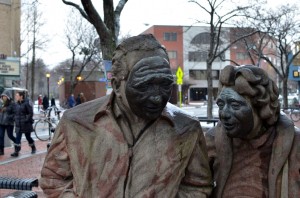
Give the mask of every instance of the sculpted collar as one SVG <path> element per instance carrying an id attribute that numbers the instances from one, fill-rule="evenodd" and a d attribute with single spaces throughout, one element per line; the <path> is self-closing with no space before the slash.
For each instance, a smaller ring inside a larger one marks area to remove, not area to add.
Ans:
<path id="1" fill-rule="evenodd" d="M 274 127 L 270 127 L 265 133 L 258 138 L 249 140 L 243 140 L 239 138 L 233 138 L 233 144 L 235 147 L 239 147 L 246 143 L 250 144 L 252 147 L 252 148 L 256 149 L 266 144 L 271 137 L 273 140 L 270 142 L 273 143 L 273 142 L 275 135 L 275 131 Z"/>

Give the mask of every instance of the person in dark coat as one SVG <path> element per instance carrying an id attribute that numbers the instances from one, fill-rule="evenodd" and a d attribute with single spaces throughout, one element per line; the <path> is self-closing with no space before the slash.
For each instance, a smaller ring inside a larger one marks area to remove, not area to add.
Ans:
<path id="1" fill-rule="evenodd" d="M 79 93 L 76 99 L 76 105 L 75 106 L 82 104 L 81 103 L 81 98 Z"/>
<path id="2" fill-rule="evenodd" d="M 11 141 L 12 141 L 15 143 L 16 143 L 16 139 L 13 134 L 14 126 L 14 125 L 15 105 L 8 91 L 1 93 L 1 97 L 3 102 L 0 106 L 0 155 L 4 155 L 4 142 L 5 132 L 6 130 L 7 134 Z"/>
<path id="3" fill-rule="evenodd" d="M 52 97 L 51 100 L 51 107 L 56 107 L 55 98 Z"/>
<path id="4" fill-rule="evenodd" d="M 15 100 L 17 101 L 15 111 L 15 127 L 16 137 L 15 152 L 10 155 L 17 158 L 21 149 L 21 142 L 22 134 L 24 133 L 27 140 L 32 150 L 32 154 L 36 153 L 36 148 L 34 142 L 34 141 L 31 136 L 31 132 L 33 131 L 33 125 L 32 127 L 33 121 L 33 109 L 31 105 L 25 100 L 25 93 L 23 92 L 17 92 L 15 95 Z"/>
<path id="5" fill-rule="evenodd" d="M 43 103 L 42 101 L 43 109 L 43 110 L 47 110 L 49 106 L 49 100 L 46 94 L 43 98 Z"/>

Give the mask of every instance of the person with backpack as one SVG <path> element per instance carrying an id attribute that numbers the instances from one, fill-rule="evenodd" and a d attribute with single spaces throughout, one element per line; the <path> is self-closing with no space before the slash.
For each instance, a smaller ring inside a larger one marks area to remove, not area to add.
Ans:
<path id="1" fill-rule="evenodd" d="M 33 120 L 33 109 L 29 102 L 26 101 L 24 92 L 17 92 L 15 95 L 15 100 L 17 101 L 15 111 L 15 124 L 16 140 L 15 149 L 14 153 L 11 154 L 12 157 L 18 157 L 21 149 L 21 141 L 23 133 L 24 133 L 27 140 L 32 150 L 31 152 L 32 154 L 36 153 L 36 150 L 35 143 L 31 136 L 31 132 L 33 131 L 33 127 L 32 125 L 34 121 Z"/>
<path id="2" fill-rule="evenodd" d="M 5 130 L 7 133 L 7 137 L 8 135 L 9 139 L 15 143 L 16 143 L 16 139 L 13 134 L 14 126 L 14 125 L 15 105 L 11 97 L 9 92 L 7 91 L 8 92 L 3 92 L 1 95 L 2 103 L 0 106 L 0 155 L 4 155 L 4 144 Z"/>

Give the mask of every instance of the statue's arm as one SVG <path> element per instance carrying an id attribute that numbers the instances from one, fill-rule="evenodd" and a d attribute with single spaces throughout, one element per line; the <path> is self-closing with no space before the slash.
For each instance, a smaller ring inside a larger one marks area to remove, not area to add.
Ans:
<path id="1" fill-rule="evenodd" d="M 179 188 L 178 197 L 194 197 L 205 198 L 210 196 L 212 189 L 212 178 L 210 170 L 205 140 L 200 124 L 196 129 L 199 135 L 198 138 L 197 143 L 194 147 L 193 152 L 190 159 L 187 167 L 185 172 L 186 172 L 185 176 L 183 179 Z"/>
<path id="2" fill-rule="evenodd" d="M 46 156 L 41 172 L 41 177 L 39 181 L 40 186 L 45 194 L 49 197 L 75 197 L 73 190 L 73 176 L 71 171 L 69 155 L 67 150 L 65 134 L 67 133 L 68 127 L 63 118 L 55 131 L 55 134 L 50 147 Z"/>

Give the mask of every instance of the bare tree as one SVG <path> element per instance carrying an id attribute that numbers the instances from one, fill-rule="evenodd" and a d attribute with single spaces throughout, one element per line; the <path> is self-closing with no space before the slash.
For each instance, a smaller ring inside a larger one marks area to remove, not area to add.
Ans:
<path id="1" fill-rule="evenodd" d="M 253 27 L 260 31 L 258 42 L 254 46 L 251 51 L 252 51 L 251 57 L 255 57 L 259 60 L 263 60 L 267 62 L 274 70 L 278 75 L 279 78 L 282 83 L 282 87 L 283 103 L 284 107 L 288 107 L 287 95 L 288 97 L 288 84 L 289 70 L 291 65 L 293 61 L 300 53 L 300 49 L 294 47 L 295 43 L 299 42 L 300 38 L 300 22 L 299 13 L 297 5 L 291 5 L 287 4 L 273 9 L 256 9 L 255 11 L 248 13 L 248 18 L 247 23 Z M 270 46 L 274 46 L 275 50 L 266 50 Z M 245 45 L 249 45 L 249 42 L 245 40 Z M 260 66 L 260 61 L 256 65 Z"/>
<path id="2" fill-rule="evenodd" d="M 81 77 L 80 81 L 84 81 L 87 77 L 88 78 L 91 72 L 98 68 L 102 59 L 98 49 L 97 42 L 94 41 L 97 40 L 98 36 L 93 26 L 92 26 L 76 13 L 72 11 L 66 25 L 65 33 L 66 37 L 66 44 L 72 55 L 70 59 L 70 67 L 69 69 L 70 73 L 69 80 L 71 84 L 70 94 L 72 94 L 79 80 L 77 77 Z M 90 73 L 86 76 L 82 76 L 82 71 L 89 69 Z"/>
<path id="3" fill-rule="evenodd" d="M 68 5 L 75 7 L 86 20 L 92 24 L 95 28 L 100 38 L 100 41 L 103 59 L 106 60 L 111 60 L 114 49 L 115 50 L 119 33 L 120 27 L 120 16 L 123 9 L 128 0 L 120 0 L 116 8 L 114 6 L 113 0 L 103 0 L 103 11 L 104 15 L 103 20 L 95 8 L 91 0 L 81 0 L 82 9 L 79 5 L 67 0 L 62 0 L 62 2 Z"/>
<path id="4" fill-rule="evenodd" d="M 22 7 L 23 13 L 23 22 L 22 41 L 22 45 L 24 45 L 23 49 L 25 50 L 20 57 L 27 57 L 26 83 L 26 88 L 29 89 L 29 81 L 30 83 L 30 88 L 31 98 L 34 99 L 35 95 L 35 80 L 36 56 L 37 50 L 41 50 L 44 48 L 47 41 L 47 38 L 40 32 L 44 22 L 42 18 L 42 12 L 40 12 L 38 7 L 40 3 L 39 4 L 39 0 L 35 0 L 33 1 L 29 1 L 23 2 Z M 31 76 L 31 78 L 28 77 Z M 29 74 L 30 71 L 30 76 Z"/>
<path id="5" fill-rule="evenodd" d="M 246 5 L 240 6 L 237 4 L 227 4 L 231 2 L 224 0 L 207 0 L 203 1 L 197 0 L 189 0 L 189 2 L 194 3 L 203 11 L 208 15 L 209 19 L 207 20 L 198 20 L 197 23 L 205 24 L 209 24 L 210 42 L 209 46 L 207 50 L 208 54 L 206 61 L 207 69 L 207 93 L 208 97 L 207 108 L 207 118 L 213 118 L 212 112 L 213 102 L 213 89 L 212 66 L 213 62 L 218 58 L 222 58 L 224 52 L 230 48 L 233 44 L 242 39 L 252 35 L 256 33 L 256 31 L 251 32 L 247 34 L 235 39 L 225 46 L 221 46 L 221 38 L 224 33 L 223 28 L 226 26 L 233 25 L 229 23 L 232 22 L 234 18 L 241 17 L 243 16 L 243 11 L 250 8 L 252 5 Z"/>

